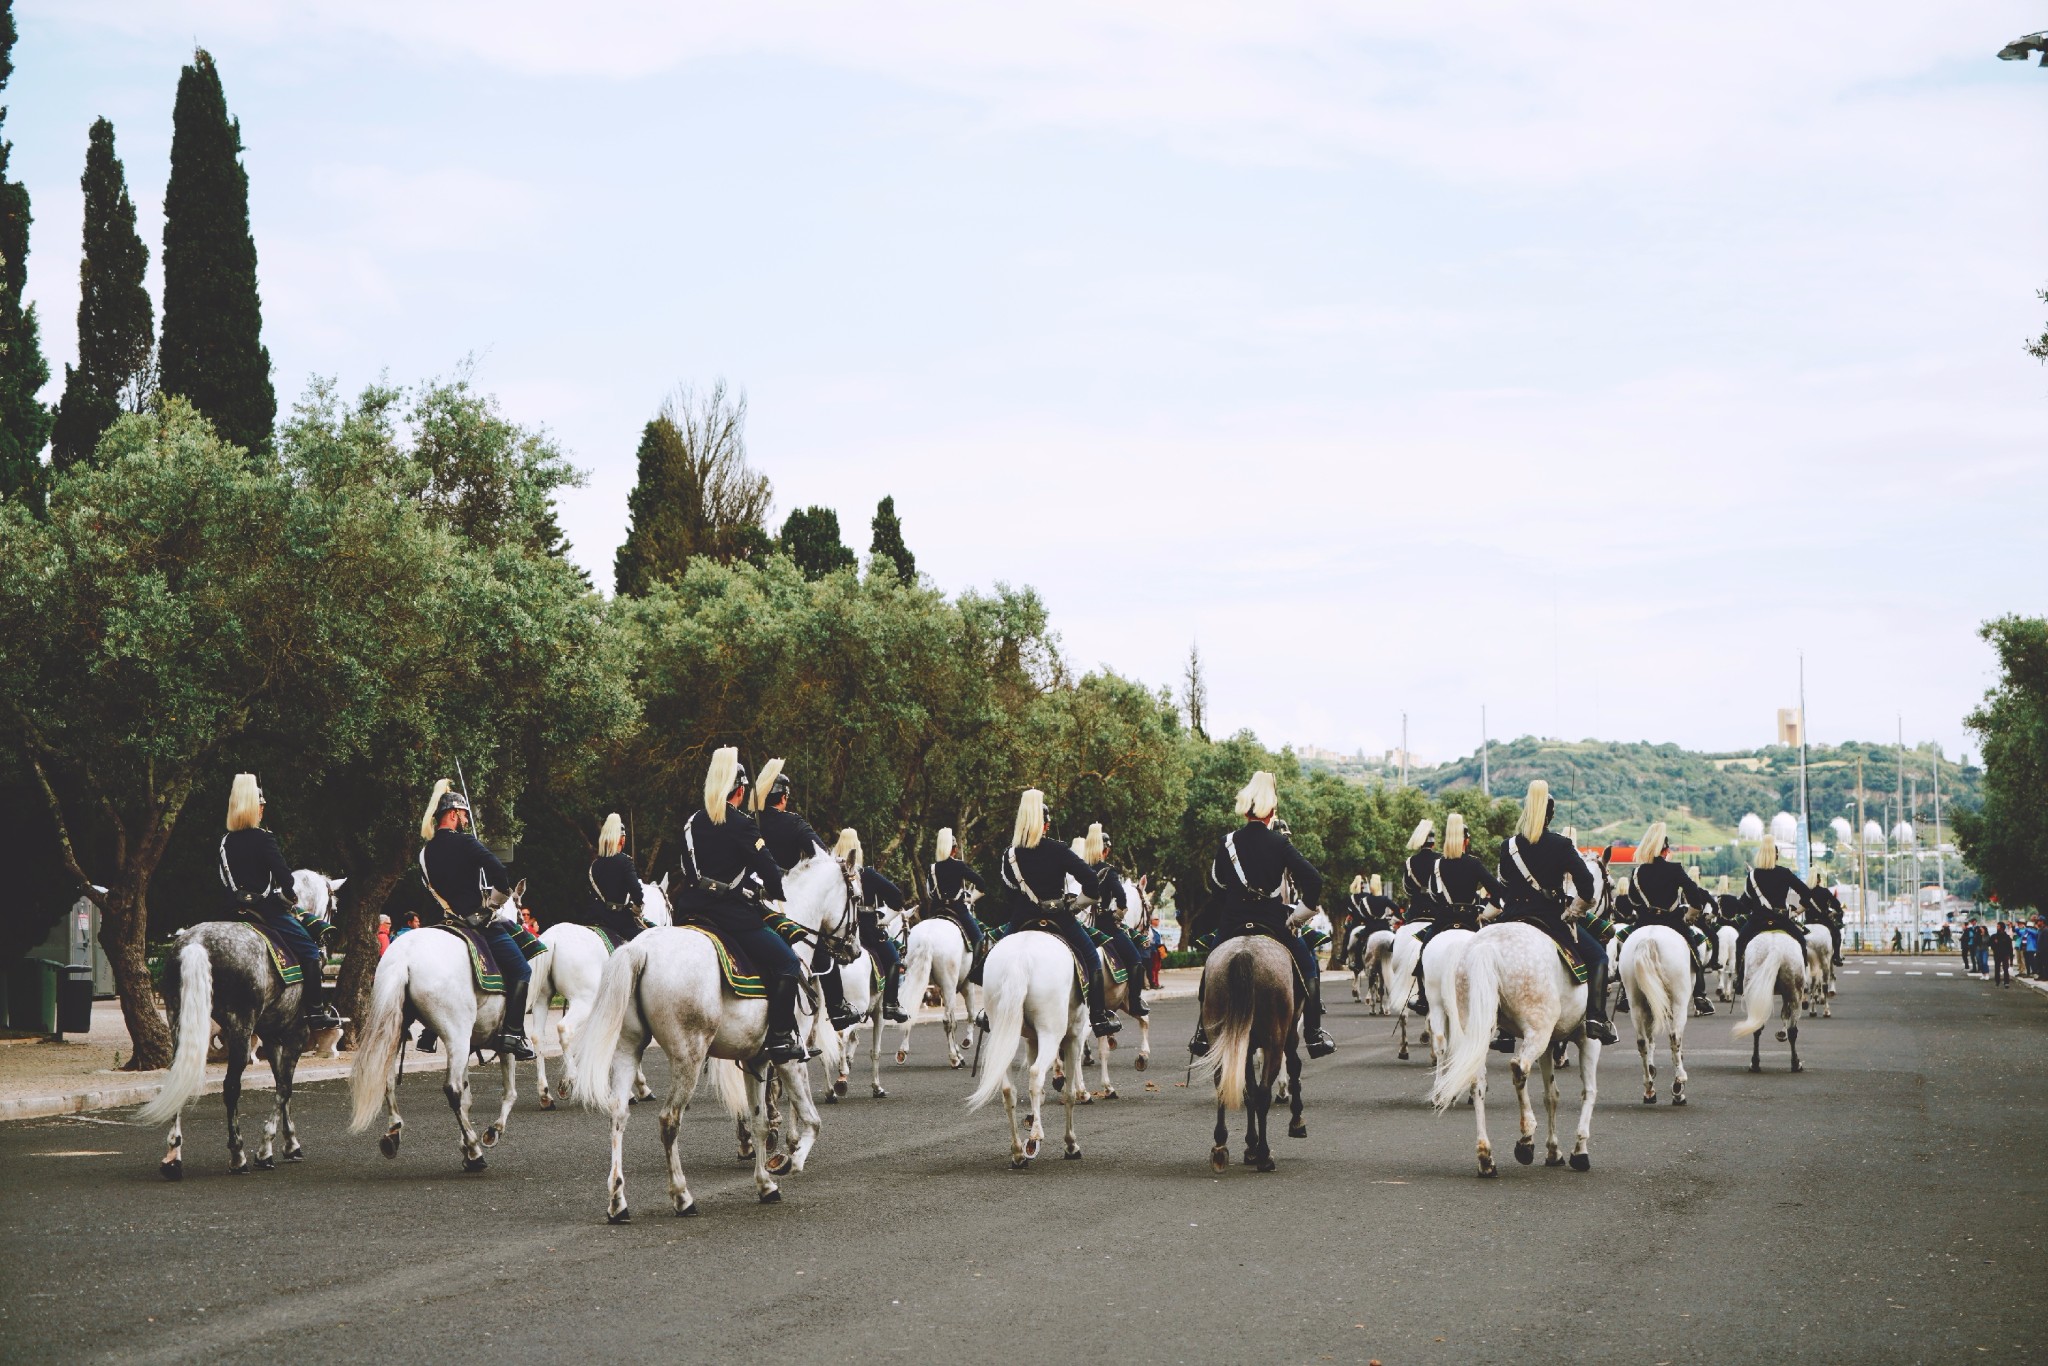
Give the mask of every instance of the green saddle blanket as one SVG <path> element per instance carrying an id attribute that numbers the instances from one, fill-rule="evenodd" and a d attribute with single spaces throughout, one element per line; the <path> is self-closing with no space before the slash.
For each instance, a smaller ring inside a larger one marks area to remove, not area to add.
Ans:
<path id="1" fill-rule="evenodd" d="M 1063 947 L 1067 947 L 1061 924 L 1049 915 L 990 929 L 990 945 L 1000 940 L 1023 931 L 1033 931 L 1045 933 L 1059 941 Z M 1087 972 L 1085 966 L 1075 957 L 1076 990 L 1085 997 L 1087 991 Z M 1090 926 L 1088 931 L 1092 936 L 1099 933 Z M 1121 983 L 1125 978 L 1120 974 L 1114 979 Z"/>
<path id="2" fill-rule="evenodd" d="M 462 941 L 467 949 L 476 990 L 488 995 L 505 993 L 505 983 L 496 960 L 481 931 L 460 921 L 443 921 L 425 928 L 437 930 L 453 935 Z M 515 946 L 528 962 L 547 952 L 547 946 L 520 926 L 508 926 Z"/>
<path id="3" fill-rule="evenodd" d="M 252 911 L 238 916 L 238 921 L 257 931 L 264 943 L 271 962 L 283 985 L 295 985 L 303 982 L 304 968 L 275 931 Z M 328 928 L 327 924 L 311 914 L 294 909 L 291 914 L 307 931 L 317 943 Z"/>
<path id="4" fill-rule="evenodd" d="M 743 953 L 727 943 L 714 926 L 701 921 L 685 920 L 680 927 L 702 934 L 711 941 L 715 949 L 726 986 L 736 996 L 742 999 L 763 999 L 767 995 L 763 978 Z M 793 944 L 809 933 L 800 925 L 779 913 L 771 911 L 763 916 L 766 926 Z"/>

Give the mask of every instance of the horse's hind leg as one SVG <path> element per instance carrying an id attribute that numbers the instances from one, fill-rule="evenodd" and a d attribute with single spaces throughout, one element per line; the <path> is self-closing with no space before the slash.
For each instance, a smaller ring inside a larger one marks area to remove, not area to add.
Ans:
<path id="1" fill-rule="evenodd" d="M 249 1035 L 238 1024 L 223 1028 L 223 1039 L 227 1056 L 227 1067 L 222 1094 L 226 1111 L 231 1174 L 243 1174 L 250 1170 L 250 1162 L 239 1127 L 238 1107 L 242 1086 L 242 1076 L 249 1057 Z"/>
<path id="2" fill-rule="evenodd" d="M 495 1146 L 504 1133 L 517 1097 L 516 1079 L 517 1063 L 511 1055 L 507 1054 L 501 1057 L 504 1090 L 500 1108 L 495 1120 L 485 1130 L 481 1141 L 485 1147 Z M 537 1058 L 540 1050 L 536 1050 Z"/>
<path id="3" fill-rule="evenodd" d="M 297 1041 L 289 1039 L 272 1047 L 270 1060 L 275 1089 L 273 1114 L 266 1126 L 256 1165 L 265 1170 L 274 1166 L 276 1145 L 281 1138 L 283 1145 L 283 1158 L 288 1161 L 297 1161 L 304 1155 L 289 1110 L 293 1089 L 293 1078 L 300 1051 Z"/>
<path id="4" fill-rule="evenodd" d="M 753 1143 L 753 1166 L 758 1198 L 761 1203 L 775 1203 L 781 1199 L 778 1186 L 771 1176 L 768 1164 L 769 1138 L 770 1081 L 757 1076 L 751 1069 L 743 1069 L 746 1073 L 748 1113 Z"/>
<path id="5" fill-rule="evenodd" d="M 1803 1065 L 1798 1055 L 1797 1040 L 1799 1032 L 1797 1022 L 1795 1017 L 1788 1030 L 1788 1042 L 1790 1049 L 1790 1071 L 1795 1072 L 1803 1071 Z"/>
<path id="6" fill-rule="evenodd" d="M 1289 1087 L 1290 1121 L 1288 1133 L 1291 1138 L 1305 1138 L 1308 1132 L 1303 1119 L 1304 1102 L 1300 1080 L 1302 1061 L 1294 1040 L 1290 1038 L 1284 1054 Z"/>
<path id="7" fill-rule="evenodd" d="M 1672 1060 L 1673 1079 L 1671 1091 L 1671 1104 L 1675 1107 L 1687 1105 L 1687 1100 L 1685 1089 L 1688 1077 L 1683 1061 L 1683 1051 L 1684 1015 L 1677 1015 L 1670 1041 Z"/>
<path id="8" fill-rule="evenodd" d="M 791 1140 L 785 1150 L 771 1154 L 767 1163 L 768 1172 L 777 1176 L 794 1171 L 801 1171 L 821 1129 L 821 1116 L 814 1102 L 807 1063 L 779 1064 L 776 1069 L 782 1092 L 790 1107 L 791 1117 Z"/>
<path id="9" fill-rule="evenodd" d="M 1597 1040 L 1587 1039 L 1580 1046 L 1582 1104 L 1575 1134 L 1575 1144 L 1569 1160 L 1572 1169 L 1581 1172 L 1590 1170 L 1590 1129 L 1597 1098 L 1597 1069 L 1602 1046 Z M 1549 1096 L 1554 1115 L 1555 1103 L 1555 1090 L 1553 1085 Z"/>
<path id="10" fill-rule="evenodd" d="M 464 1171 L 472 1173 L 483 1171 L 487 1165 L 479 1138 L 473 1127 L 469 1111 L 470 1099 L 468 1042 L 469 1032 L 465 1031 L 443 1037 L 448 1054 L 448 1074 L 443 1087 L 445 1097 L 458 1123 Z"/>
<path id="11" fill-rule="evenodd" d="M 167 1180 L 176 1181 L 182 1179 L 182 1111 L 174 1117 L 167 1140 L 167 1149 L 160 1165 L 160 1174 Z"/>
<path id="12" fill-rule="evenodd" d="M 402 1061 L 404 1040 L 401 1036 L 399 1053 L 385 1079 L 385 1100 L 389 1118 L 386 1132 L 379 1140 L 380 1150 L 387 1159 L 395 1159 L 398 1153 L 404 1123 L 398 1107 L 398 1086 L 402 1073 Z M 410 1028 L 410 1016 L 401 1025 L 402 1031 Z"/>
<path id="13" fill-rule="evenodd" d="M 1636 1041 L 1643 1072 L 1643 1088 L 1642 1103 L 1653 1106 L 1657 1099 L 1654 1057 L 1654 1038 L 1644 1027 L 1645 1014 L 1639 1013 L 1636 1017 L 1638 1027 Z"/>
<path id="14" fill-rule="evenodd" d="M 1557 1139 L 1557 1125 L 1558 1091 L 1555 1074 L 1556 1070 L 1550 1055 L 1547 1051 L 1542 1059 L 1540 1066 L 1546 1121 L 1546 1166 L 1561 1166 L 1564 1160 Z"/>
<path id="15" fill-rule="evenodd" d="M 1077 1079 L 1076 1085 L 1069 1087 L 1064 1096 L 1065 1124 L 1063 1157 L 1067 1160 L 1076 1160 L 1082 1156 L 1075 1125 L 1076 1106 L 1079 1102 L 1076 1091 L 1085 1091 L 1085 1075 L 1080 1071 L 1081 1061 L 1079 1056 L 1081 1045 L 1077 1036 L 1070 1032 L 1065 1043 L 1073 1074 Z M 1107 1084 L 1107 1044 L 1111 1041 L 1104 1039 L 1104 1062 L 1105 1084 Z"/>
<path id="16" fill-rule="evenodd" d="M 1219 1100 L 1216 1113 L 1216 1119 L 1212 1136 L 1212 1148 L 1210 1156 L 1210 1163 L 1213 1172 L 1220 1174 L 1227 1170 L 1229 1163 L 1227 1140 L 1227 1112 L 1225 1107 Z"/>
<path id="17" fill-rule="evenodd" d="M 687 1055 L 673 1060 L 670 1092 L 659 1116 L 660 1134 L 668 1169 L 671 1203 L 677 1216 L 694 1216 L 697 1210 L 684 1173 L 679 1151 L 680 1121 L 694 1086 L 701 1057 Z M 621 1078 L 614 1077 L 613 1106 L 616 1133 L 623 1132 L 625 1116 L 630 1110 L 628 1087 L 616 1084 Z M 612 1222 L 624 1222 L 626 1217 L 622 1172 L 619 1167 L 619 1157 L 614 1156 L 614 1203 L 617 1213 L 612 1216 Z"/>
<path id="18" fill-rule="evenodd" d="M 1510 1072 L 1518 1107 L 1518 1137 L 1514 1147 L 1514 1155 L 1517 1162 L 1525 1166 L 1533 1163 L 1535 1119 L 1533 1105 L 1528 1092 L 1531 1066 L 1538 1065 L 1538 1055 L 1547 1055 L 1548 1045 L 1546 1041 L 1537 1053 L 1525 1058 L 1519 1055 L 1511 1061 Z M 1541 1064 L 1547 1066 L 1549 1061 L 1547 1056 L 1541 1056 Z M 1530 1051 L 1525 1040 L 1524 1052 Z"/>
<path id="19" fill-rule="evenodd" d="M 1493 1160 L 1493 1152 L 1487 1129 L 1485 1104 L 1486 1080 L 1483 1070 L 1472 1090 L 1472 1100 L 1477 1136 L 1476 1144 L 1479 1175 L 1484 1178 L 1498 1175 Z"/>

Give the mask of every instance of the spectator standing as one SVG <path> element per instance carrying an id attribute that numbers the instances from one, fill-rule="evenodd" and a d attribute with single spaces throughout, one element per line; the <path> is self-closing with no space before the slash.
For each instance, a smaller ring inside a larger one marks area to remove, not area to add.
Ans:
<path id="1" fill-rule="evenodd" d="M 378 950 L 380 957 L 388 950 L 393 933 L 391 918 L 388 914 L 378 914 L 377 931 Z"/>
<path id="2" fill-rule="evenodd" d="M 1165 954 L 1165 941 L 1160 917 L 1155 914 L 1150 917 L 1144 944 L 1147 968 L 1149 989 L 1160 990 L 1160 973 Z"/>
<path id="3" fill-rule="evenodd" d="M 1978 973 L 1988 977 L 1991 971 L 1991 940 L 1993 936 L 1990 927 L 1980 926 L 1977 944 Z"/>
<path id="4" fill-rule="evenodd" d="M 1891 951 L 1895 953 L 1901 952 L 1903 948 L 1902 931 L 1896 928 L 1891 935 Z"/>
<path id="5" fill-rule="evenodd" d="M 398 925 L 394 927 L 391 937 L 394 940 L 408 932 L 420 928 L 420 917 L 417 910 L 406 914 Z"/>
<path id="6" fill-rule="evenodd" d="M 1959 945 L 1963 970 L 1967 974 L 1974 970 L 1974 956 L 1976 929 L 1974 922 L 1965 921 L 1961 931 Z"/>
<path id="7" fill-rule="evenodd" d="M 1996 931 L 1991 937 L 1990 950 L 1995 972 L 1994 981 L 2004 987 L 2011 987 L 2011 966 L 2014 950 L 2013 937 L 2004 922 L 2000 922 Z"/>

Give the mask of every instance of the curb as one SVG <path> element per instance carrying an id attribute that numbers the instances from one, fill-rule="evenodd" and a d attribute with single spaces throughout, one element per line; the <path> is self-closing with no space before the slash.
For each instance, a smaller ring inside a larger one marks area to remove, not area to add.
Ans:
<path id="1" fill-rule="evenodd" d="M 157 1098 L 165 1084 L 159 1080 L 103 1085 L 83 1090 L 14 1097 L 0 1097 L 0 1122 L 68 1115 L 98 1110 L 135 1107 Z M 294 1084 L 330 1080 L 347 1076 L 351 1063 L 331 1061 L 301 1067 L 295 1072 Z M 254 1064 L 244 1075 L 244 1091 L 274 1090 L 274 1081 L 267 1068 L 259 1070 Z M 200 1095 L 217 1095 L 224 1085 L 221 1078 L 209 1078 L 201 1088 Z"/>

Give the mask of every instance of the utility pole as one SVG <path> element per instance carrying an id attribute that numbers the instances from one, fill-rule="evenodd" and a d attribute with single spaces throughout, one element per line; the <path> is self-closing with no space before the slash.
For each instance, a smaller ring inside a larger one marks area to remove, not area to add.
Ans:
<path id="1" fill-rule="evenodd" d="M 1403 787 L 1407 786 L 1408 750 L 1408 717 L 1404 710 L 1402 714 L 1401 739 L 1398 786 Z"/>
<path id="2" fill-rule="evenodd" d="M 1482 766 L 1482 795 L 1490 798 L 1490 781 L 1488 755 L 1489 745 L 1487 731 L 1486 706 L 1482 704 L 1481 712 L 1482 732 L 1481 762 Z"/>
<path id="3" fill-rule="evenodd" d="M 1937 745 L 1933 753 L 1933 797 L 1936 831 L 1935 844 L 1937 860 L 1937 881 L 1945 914 L 1946 908 L 1945 866 L 1943 854 L 1941 801 L 1939 783 L 1939 749 Z"/>
<path id="4" fill-rule="evenodd" d="M 1798 717 L 1799 761 L 1799 791 L 1798 844 L 1796 867 L 1802 881 L 1811 881 L 1810 814 L 1808 804 L 1806 719 L 1804 711 L 1803 651 L 1799 655 L 1799 694 Z"/>
<path id="5" fill-rule="evenodd" d="M 1857 802 L 1856 845 L 1858 853 L 1859 905 L 1859 939 L 1867 943 L 1869 930 L 1868 921 L 1868 896 L 1866 819 L 1864 777 L 1864 760 L 1859 756 L 1857 762 Z"/>
<path id="6" fill-rule="evenodd" d="M 1908 824 L 1906 802 L 1902 714 L 1897 719 L 1897 753 L 1898 757 L 1897 800 L 1899 811 L 1899 821 L 1895 827 Z M 1906 888 L 1912 906 L 1914 935 L 1908 950 L 1917 948 L 1920 916 L 1918 888 L 1917 853 L 1914 858 L 1913 873 Z"/>

